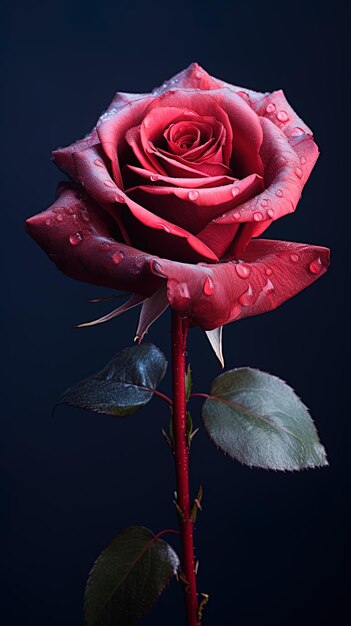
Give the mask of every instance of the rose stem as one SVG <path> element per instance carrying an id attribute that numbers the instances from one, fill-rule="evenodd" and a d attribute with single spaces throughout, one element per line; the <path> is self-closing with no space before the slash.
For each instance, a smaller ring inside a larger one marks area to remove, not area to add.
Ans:
<path id="1" fill-rule="evenodd" d="M 176 480 L 177 504 L 181 512 L 179 516 L 179 523 L 182 551 L 181 562 L 183 571 L 186 581 L 184 587 L 187 622 L 187 626 L 199 626 L 200 623 L 197 616 L 198 607 L 194 558 L 193 529 L 193 523 L 190 516 L 189 473 L 189 451 L 187 441 L 186 412 L 185 369 L 187 326 L 177 312 L 172 311 L 172 369 L 173 391 L 173 425 L 174 453 Z"/>

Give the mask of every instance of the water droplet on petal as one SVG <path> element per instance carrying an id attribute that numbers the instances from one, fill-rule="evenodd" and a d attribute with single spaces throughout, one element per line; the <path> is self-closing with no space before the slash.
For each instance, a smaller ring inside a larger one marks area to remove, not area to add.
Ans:
<path id="1" fill-rule="evenodd" d="M 248 287 L 244 293 L 242 294 L 241 295 L 238 300 L 241 305 L 244 306 L 248 306 L 250 305 L 252 301 L 253 293 L 252 286 L 250 285 L 248 285 Z"/>
<path id="2" fill-rule="evenodd" d="M 271 294 L 274 290 L 275 289 L 273 283 L 268 279 L 266 284 L 264 286 L 262 290 L 262 292 L 266 295 L 267 295 Z"/>
<path id="3" fill-rule="evenodd" d="M 73 215 L 74 211 L 73 208 L 69 207 L 66 207 L 65 210 L 66 214 L 71 215 Z"/>
<path id="4" fill-rule="evenodd" d="M 280 189 L 278 189 L 275 193 L 276 196 L 279 197 L 283 197 L 283 191 Z"/>
<path id="5" fill-rule="evenodd" d="M 261 202 L 261 206 L 264 207 L 265 207 L 269 206 L 270 202 L 268 199 L 263 199 Z"/>
<path id="6" fill-rule="evenodd" d="M 123 259 L 124 258 L 122 253 L 121 252 L 117 252 L 112 255 L 112 260 L 114 264 L 118 265 Z"/>
<path id="7" fill-rule="evenodd" d="M 240 278 L 244 279 L 248 278 L 251 272 L 251 267 L 242 263 L 238 263 L 234 265 L 237 273 Z"/>
<path id="8" fill-rule="evenodd" d="M 158 174 L 153 174 L 150 176 L 150 180 L 154 182 L 158 181 L 159 179 L 159 178 Z"/>
<path id="9" fill-rule="evenodd" d="M 213 282 L 209 276 L 207 276 L 204 283 L 203 287 L 203 291 L 205 295 L 212 295 L 214 291 L 214 286 Z"/>
<path id="10" fill-rule="evenodd" d="M 291 253 L 290 258 L 293 263 L 297 263 L 299 260 L 299 256 L 296 254 L 292 254 Z"/>
<path id="11" fill-rule="evenodd" d="M 272 209 L 268 209 L 267 211 L 267 215 L 271 218 L 275 217 L 274 216 L 274 210 Z"/>
<path id="12" fill-rule="evenodd" d="M 115 183 L 111 180 L 105 180 L 104 182 L 105 186 L 112 188 L 115 187 Z"/>
<path id="13" fill-rule="evenodd" d="M 295 173 L 298 178 L 301 179 L 302 179 L 303 175 L 302 169 L 298 167 L 295 168 Z"/>
<path id="14" fill-rule="evenodd" d="M 80 244 L 81 243 L 83 239 L 82 235 L 78 232 L 69 236 L 69 241 L 72 246 L 76 246 Z"/>
<path id="15" fill-rule="evenodd" d="M 233 197 L 236 197 L 240 192 L 240 188 L 236 186 L 232 188 L 231 192 Z"/>
<path id="16" fill-rule="evenodd" d="M 266 112 L 268 113 L 272 113 L 274 112 L 276 108 L 274 104 L 273 103 L 269 103 L 266 108 Z"/>
<path id="17" fill-rule="evenodd" d="M 81 212 L 80 212 L 82 220 L 86 222 L 88 222 L 90 221 L 90 217 L 88 213 L 85 209 L 81 209 Z"/>
<path id="18" fill-rule="evenodd" d="M 306 158 L 303 156 L 301 156 L 300 161 L 303 166 L 306 162 Z"/>
<path id="19" fill-rule="evenodd" d="M 57 214 L 55 217 L 55 218 L 57 222 L 61 222 L 65 219 L 64 218 L 62 214 Z"/>
<path id="20" fill-rule="evenodd" d="M 293 136 L 300 136 L 304 134 L 304 130 L 302 128 L 298 127 L 294 127 L 291 131 L 290 135 Z"/>
<path id="21" fill-rule="evenodd" d="M 98 159 L 96 159 L 95 161 L 94 159 L 94 164 L 98 167 L 104 167 L 104 165 L 103 161 L 102 161 Z"/>
<path id="22" fill-rule="evenodd" d="M 310 263 L 309 268 L 312 273 L 317 274 L 322 270 L 323 266 L 323 265 L 321 260 L 319 256 L 317 259 L 315 259 Z"/>
<path id="23" fill-rule="evenodd" d="M 126 201 L 125 197 L 121 194 L 116 194 L 115 197 L 115 202 L 120 203 L 125 203 Z"/>
<path id="24" fill-rule="evenodd" d="M 272 274 L 272 269 L 267 267 L 265 270 L 266 277 L 267 276 L 271 276 Z"/>
<path id="25" fill-rule="evenodd" d="M 196 190 L 191 190 L 190 192 L 189 190 L 188 196 L 191 201 L 195 201 L 198 197 L 199 196 L 199 192 Z"/>
<path id="26" fill-rule="evenodd" d="M 48 218 L 45 220 L 45 224 L 48 226 L 50 226 L 52 223 L 52 219 Z"/>
<path id="27" fill-rule="evenodd" d="M 250 98 L 248 94 L 247 93 L 243 91 L 240 91 L 236 93 L 238 94 L 238 95 L 247 102 L 250 102 Z"/>
<path id="28" fill-rule="evenodd" d="M 168 233 L 170 233 L 170 229 L 163 223 L 157 223 L 157 226 L 161 228 L 163 230 Z"/>
<path id="29" fill-rule="evenodd" d="M 233 217 L 236 219 L 240 219 L 241 215 L 239 211 L 235 211 L 237 212 L 234 212 Z"/>
<path id="30" fill-rule="evenodd" d="M 254 220 L 256 221 L 260 221 L 264 218 L 263 217 L 262 213 L 258 212 L 255 212 L 253 216 Z"/>
<path id="31" fill-rule="evenodd" d="M 194 74 L 194 76 L 197 80 L 201 80 L 202 76 L 202 72 L 198 70 L 198 72 L 197 70 Z"/>
<path id="32" fill-rule="evenodd" d="M 286 111 L 282 110 L 280 111 L 279 111 L 277 115 L 277 119 L 282 122 L 287 122 L 285 121 L 289 120 L 289 117 Z"/>

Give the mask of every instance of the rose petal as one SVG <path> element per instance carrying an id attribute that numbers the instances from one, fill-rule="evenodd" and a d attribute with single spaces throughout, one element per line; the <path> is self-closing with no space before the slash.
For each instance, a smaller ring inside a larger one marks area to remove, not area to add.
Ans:
<path id="1" fill-rule="evenodd" d="M 150 181 L 155 185 L 156 182 L 163 183 L 177 187 L 191 188 L 191 189 L 216 187 L 233 183 L 238 179 L 228 176 L 208 176 L 200 178 L 178 178 L 162 175 L 157 175 L 153 172 L 149 170 L 130 165 L 126 167 L 132 172 L 142 179 L 146 179 Z M 132 185 L 137 187 L 137 184 Z"/>
<path id="2" fill-rule="evenodd" d="M 245 179 L 229 185 L 207 188 L 192 189 L 157 185 L 143 185 L 127 190 L 128 196 L 142 206 L 148 209 L 154 214 L 195 234 L 199 233 L 199 237 L 205 244 L 208 222 L 239 205 L 250 197 L 255 195 L 261 188 L 262 180 L 254 174 Z"/>
<path id="3" fill-rule="evenodd" d="M 250 224 L 241 224 L 242 214 L 242 207 L 251 198 L 255 198 L 263 190 L 263 181 L 261 177 L 255 175 L 251 175 L 244 179 L 235 183 L 231 188 L 232 194 L 235 190 L 235 195 L 231 206 L 222 206 L 222 216 L 212 219 L 202 230 L 197 233 L 197 237 L 205 243 L 216 253 L 219 258 L 229 255 L 236 245 L 238 249 L 247 230 L 251 239 L 251 233 L 248 229 Z M 225 223 L 225 217 L 227 214 L 231 217 Z M 256 222 L 254 222 L 252 227 L 256 227 Z M 245 240 L 245 246 L 250 239 Z"/>
<path id="4" fill-rule="evenodd" d="M 150 261 L 156 257 L 116 241 L 114 233 L 115 226 L 106 213 L 89 198 L 82 199 L 79 188 L 75 185 L 66 183 L 60 186 L 60 194 L 52 206 L 27 220 L 27 229 L 30 234 L 56 264 L 58 268 L 70 277 L 90 283 L 116 289 L 134 292 L 148 296 L 152 295 L 160 286 L 160 280 L 150 274 Z"/>
<path id="5" fill-rule="evenodd" d="M 255 240 L 250 243 L 243 258 L 243 262 L 230 262 L 213 265 L 191 265 L 158 259 L 153 262 L 153 270 L 156 275 L 167 279 L 168 299 L 171 307 L 190 318 L 192 322 L 199 325 L 206 330 L 210 330 L 238 319 L 266 312 L 274 309 L 312 283 L 325 272 L 329 264 L 329 250 L 323 247 L 287 242 L 264 240 Z"/>

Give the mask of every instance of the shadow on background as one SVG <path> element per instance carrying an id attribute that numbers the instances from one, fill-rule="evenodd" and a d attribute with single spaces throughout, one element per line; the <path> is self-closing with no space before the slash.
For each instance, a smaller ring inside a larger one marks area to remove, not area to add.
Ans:
<path id="1" fill-rule="evenodd" d="M 62 408 L 51 418 L 52 405 L 63 389 L 104 365 L 114 352 L 132 342 L 138 314 L 134 312 L 95 329 L 73 329 L 73 324 L 103 313 L 105 306 L 86 303 L 92 297 L 108 294 L 107 290 L 76 282 L 60 274 L 23 230 L 23 220 L 52 203 L 56 184 L 63 177 L 50 162 L 50 149 L 70 143 L 90 130 L 116 90 L 147 92 L 195 59 L 211 73 L 233 83 L 264 91 L 283 88 L 292 105 L 313 129 L 322 154 L 295 214 L 274 224 L 267 237 L 331 246 L 333 253 L 331 269 L 324 278 L 274 312 L 227 326 L 224 333 L 226 367 L 248 365 L 269 371 L 289 382 L 311 410 L 329 454 L 330 468 L 298 474 L 267 473 L 239 466 L 217 452 L 203 432 L 196 437 L 192 451 L 193 488 L 204 485 L 204 511 L 198 519 L 196 536 L 200 590 L 211 594 L 203 623 L 214 626 L 312 626 L 333 625 L 348 603 L 348 527 L 350 419 L 340 398 L 347 384 L 341 382 L 346 331 L 342 324 L 349 281 L 343 234 L 346 230 L 348 186 L 344 132 L 349 118 L 344 93 L 343 43 L 346 39 L 346 3 L 339 2 L 193 2 L 181 0 L 171 5 L 137 2 L 67 2 L 7 3 L 2 40 L 4 127 L 1 137 L 3 163 L 2 211 L 7 221 L 1 237 L 4 300 L 2 353 L 6 379 L 2 404 L 3 557 L 4 624 L 14 626 L 78 626 L 83 623 L 81 607 L 85 578 L 95 557 L 117 530 L 131 524 L 144 524 L 156 531 L 177 523 L 171 497 L 174 485 L 172 460 L 160 432 L 168 420 L 168 408 L 155 398 L 142 412 L 123 420 Z M 220 370 L 202 330 L 191 331 L 189 351 L 196 391 L 206 391 Z M 177 626 L 184 623 L 180 591 L 175 582 L 143 624 Z M 148 336 L 169 355 L 169 318 L 166 313 Z M 193 400 L 193 414 L 198 423 L 200 402 Z M 169 391 L 169 377 L 161 386 Z"/>

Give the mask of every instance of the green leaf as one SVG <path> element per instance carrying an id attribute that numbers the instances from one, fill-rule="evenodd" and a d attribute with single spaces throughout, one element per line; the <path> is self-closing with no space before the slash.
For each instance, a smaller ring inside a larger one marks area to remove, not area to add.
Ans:
<path id="1" fill-rule="evenodd" d="M 144 344 L 124 349 L 115 355 L 105 368 L 66 390 L 59 399 L 56 405 L 64 404 L 100 413 L 121 416 L 132 414 L 149 402 L 153 396 L 152 390 L 155 389 L 164 376 L 167 368 L 167 362 L 162 352 L 154 344 Z"/>
<path id="2" fill-rule="evenodd" d="M 179 565 L 179 558 L 168 543 L 154 535 L 151 531 L 143 527 L 135 526 L 126 529 L 116 536 L 98 558 L 91 571 L 87 584 L 85 595 L 84 610 L 87 626 L 133 626 L 138 623 L 154 604 L 163 590 L 177 572 Z"/>
<path id="3" fill-rule="evenodd" d="M 246 465 L 277 470 L 296 470 L 328 465 L 325 450 L 320 443 L 316 429 L 307 409 L 291 388 L 285 382 L 274 376 L 251 368 L 240 368 L 223 373 L 213 381 L 210 398 L 206 400 L 202 408 L 202 417 L 206 430 L 216 446 L 233 458 Z"/>

